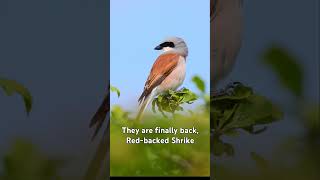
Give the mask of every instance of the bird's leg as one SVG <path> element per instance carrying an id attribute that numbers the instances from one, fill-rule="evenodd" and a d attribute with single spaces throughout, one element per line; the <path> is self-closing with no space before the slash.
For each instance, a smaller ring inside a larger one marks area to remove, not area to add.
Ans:
<path id="1" fill-rule="evenodd" d="M 185 87 L 182 87 L 178 89 L 175 91 L 179 92 L 185 89 Z"/>

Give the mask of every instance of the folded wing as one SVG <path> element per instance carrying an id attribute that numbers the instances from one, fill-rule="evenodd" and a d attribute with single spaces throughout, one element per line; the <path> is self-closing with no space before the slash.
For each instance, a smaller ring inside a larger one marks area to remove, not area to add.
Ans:
<path id="1" fill-rule="evenodd" d="M 178 54 L 164 54 L 160 56 L 159 56 L 153 65 L 149 75 L 145 84 L 144 90 L 140 97 L 138 101 L 140 103 L 151 94 L 152 90 L 163 82 L 163 81 L 177 66 L 179 61 L 180 55 Z"/>

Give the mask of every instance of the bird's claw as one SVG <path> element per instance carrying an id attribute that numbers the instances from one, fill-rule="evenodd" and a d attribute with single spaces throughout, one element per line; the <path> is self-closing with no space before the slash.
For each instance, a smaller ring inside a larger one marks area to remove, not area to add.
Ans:
<path id="1" fill-rule="evenodd" d="M 228 84 L 225 89 L 234 89 L 239 86 L 243 84 L 239 82 L 232 82 Z"/>
<path id="2" fill-rule="evenodd" d="M 215 92 L 213 92 L 213 98 L 219 97 L 222 96 L 231 96 L 235 94 L 235 88 L 243 84 L 239 82 L 231 82 L 233 83 L 230 83 L 226 86 L 227 87 L 223 89 Z"/>
<path id="3" fill-rule="evenodd" d="M 226 95 L 230 96 L 235 95 L 235 91 L 236 87 L 240 86 L 241 85 L 243 84 L 239 82 L 233 82 L 229 84 L 228 84 L 226 88 L 225 87 Z"/>

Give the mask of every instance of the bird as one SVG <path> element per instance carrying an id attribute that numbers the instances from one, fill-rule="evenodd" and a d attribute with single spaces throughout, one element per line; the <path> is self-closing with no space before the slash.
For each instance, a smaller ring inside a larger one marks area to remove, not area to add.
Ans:
<path id="1" fill-rule="evenodd" d="M 96 179 L 102 169 L 101 164 L 109 164 L 108 158 L 110 153 L 110 125 L 109 121 L 110 117 L 108 116 L 107 116 L 110 110 L 110 92 L 108 89 L 107 92 L 103 99 L 103 100 L 98 109 L 91 119 L 89 127 L 94 129 L 94 133 L 91 138 L 91 141 L 94 141 L 96 137 L 101 129 L 104 123 L 108 123 L 107 124 L 96 150 L 91 160 L 87 170 L 83 179 L 85 180 Z M 108 171 L 109 168 L 107 168 L 107 173 L 109 177 L 110 172 Z M 110 90 L 110 85 L 109 88 Z"/>
<path id="2" fill-rule="evenodd" d="M 243 0 L 210 0 L 210 57 L 211 61 L 210 74 L 211 93 L 215 92 L 217 84 L 229 74 L 233 68 L 237 58 L 237 56 L 241 47 L 243 22 Z M 185 59 L 184 64 L 188 55 L 188 48 L 185 42 L 181 38 L 173 37 L 166 40 L 154 49 L 159 50 L 163 50 L 164 52 L 157 60 L 154 64 L 154 66 L 159 67 L 164 63 L 156 62 L 160 59 L 177 59 L 178 56 Z M 140 118 L 147 105 L 153 99 L 150 97 L 154 97 L 160 92 L 161 88 L 154 89 L 171 73 L 172 69 L 165 73 L 161 72 L 156 72 L 161 74 L 157 74 L 154 69 L 160 69 L 158 68 L 152 68 L 143 92 L 139 98 L 139 102 L 141 106 L 138 116 Z M 97 135 L 104 122 L 109 111 L 109 93 L 104 98 L 102 103 L 91 120 L 90 125 L 91 128 L 95 126 L 95 131 L 92 140 Z M 168 66 L 162 68 L 170 68 L 170 62 Z M 175 63 L 177 60 L 173 60 Z M 175 66 L 174 62 L 172 66 Z M 169 62 L 169 60 L 164 61 Z"/>
<path id="3" fill-rule="evenodd" d="M 219 82 L 229 75 L 237 59 L 238 54 L 240 50 L 242 42 L 243 26 L 243 0 L 210 0 L 210 56 L 211 61 L 210 66 L 211 71 L 210 75 L 211 83 L 211 92 L 216 91 L 216 87 Z"/>
<path id="4" fill-rule="evenodd" d="M 155 97 L 169 90 L 175 90 L 182 85 L 186 75 L 186 62 L 188 54 L 188 48 L 186 42 L 182 38 L 178 37 L 168 37 L 153 49 L 158 50 L 162 50 L 162 54 L 157 58 L 153 65 L 151 69 L 148 77 L 145 83 L 143 91 L 141 95 L 138 100 L 140 107 L 139 111 L 136 118 L 139 121 L 148 105 Z"/>
<path id="5" fill-rule="evenodd" d="M 97 110 L 93 116 L 90 121 L 89 128 L 93 128 L 95 129 L 91 139 L 93 141 L 97 135 L 105 121 L 108 123 L 109 117 L 107 117 L 108 112 L 109 114 L 110 106 L 110 93 L 108 92 L 104 97 L 102 102 Z M 109 124 L 108 125 L 109 127 Z"/>
<path id="6" fill-rule="evenodd" d="M 227 76 L 228 76 L 232 69 L 237 59 L 237 56 L 240 50 L 242 41 L 243 25 L 243 0 L 211 0 L 210 3 L 210 69 L 210 93 L 212 98 L 219 94 L 216 89 L 219 82 Z M 212 132 L 210 140 L 211 151 L 213 151 L 215 148 L 213 141 L 215 138 Z M 214 123 L 210 123 L 210 129 L 214 129 Z M 211 172 L 214 172 L 213 166 L 211 166 Z M 212 175 L 209 179 L 215 179 Z M 213 116 L 211 116 L 211 122 Z M 213 106 L 215 104 L 210 104 Z"/>

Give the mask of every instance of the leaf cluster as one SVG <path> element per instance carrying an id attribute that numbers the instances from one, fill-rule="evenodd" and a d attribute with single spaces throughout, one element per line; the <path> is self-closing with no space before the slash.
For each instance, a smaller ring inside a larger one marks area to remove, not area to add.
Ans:
<path id="1" fill-rule="evenodd" d="M 228 94 L 215 97 L 211 98 L 211 128 L 213 132 L 214 138 L 214 144 L 213 153 L 218 156 L 225 154 L 229 155 L 233 155 L 234 151 L 232 145 L 222 142 L 220 138 L 221 135 L 233 136 L 237 135 L 239 130 L 243 130 L 252 134 L 257 134 L 262 132 L 266 130 L 266 126 L 258 129 L 259 126 L 264 125 L 270 124 L 276 121 L 281 119 L 283 115 L 279 108 L 266 98 L 253 92 L 251 88 L 241 84 L 233 88 L 232 94 Z"/>
<path id="2" fill-rule="evenodd" d="M 188 89 L 186 88 L 182 88 L 182 89 L 178 91 L 174 91 L 170 90 L 162 94 L 155 98 L 152 102 L 152 109 L 155 114 L 157 108 L 159 112 L 161 112 L 166 117 L 165 112 L 174 114 L 177 111 L 182 111 L 184 110 L 182 106 L 184 104 L 192 104 L 196 99 L 197 101 L 197 95 Z"/>

